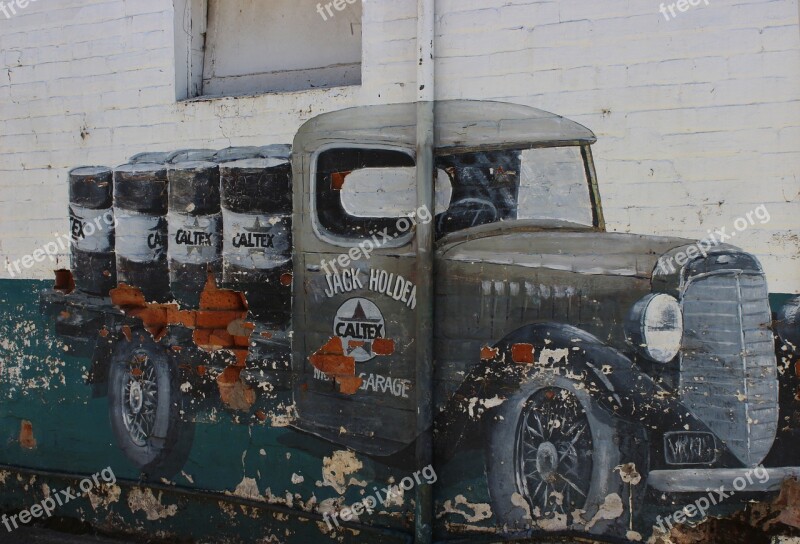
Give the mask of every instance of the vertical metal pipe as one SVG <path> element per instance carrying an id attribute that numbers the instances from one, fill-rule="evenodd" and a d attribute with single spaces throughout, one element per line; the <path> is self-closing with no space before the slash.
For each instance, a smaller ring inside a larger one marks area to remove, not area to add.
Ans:
<path id="1" fill-rule="evenodd" d="M 415 329 L 416 349 L 417 438 L 416 451 L 417 470 L 432 464 L 433 362 L 433 320 L 434 304 L 433 257 L 434 221 L 425 224 L 417 223 L 417 263 L 416 276 L 418 300 Z M 434 55 L 435 21 L 435 0 L 417 0 L 417 130 L 416 152 L 417 166 L 417 209 L 427 207 L 432 217 L 435 213 L 434 184 Z M 433 519 L 433 490 L 430 484 L 417 486 L 415 496 L 415 543 L 428 544 L 432 541 Z"/>

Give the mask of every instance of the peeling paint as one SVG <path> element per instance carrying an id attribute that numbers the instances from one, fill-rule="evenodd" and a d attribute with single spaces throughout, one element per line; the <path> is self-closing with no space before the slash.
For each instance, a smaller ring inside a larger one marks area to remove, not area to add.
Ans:
<path id="1" fill-rule="evenodd" d="M 472 503 L 467 500 L 465 496 L 458 494 L 454 500 L 448 500 L 444 501 L 442 508 L 437 517 L 441 517 L 446 514 L 453 514 L 461 516 L 469 523 L 479 522 L 490 518 L 492 514 L 490 505 L 485 503 Z"/>
<path id="2" fill-rule="evenodd" d="M 158 497 L 155 496 L 152 489 L 148 488 L 132 488 L 128 494 L 128 498 L 127 502 L 130 509 L 133 513 L 140 511 L 144 512 L 148 521 L 155 521 L 161 519 L 165 519 L 176 515 L 178 511 L 178 505 L 162 505 L 162 493 L 159 492 Z"/>
<path id="3" fill-rule="evenodd" d="M 333 452 L 332 457 L 324 457 L 322 469 L 323 485 L 331 487 L 341 495 L 345 493 L 347 486 L 345 485 L 347 476 L 354 473 L 363 468 L 363 463 L 358 459 L 354 453 L 349 451 L 340 450 Z"/>

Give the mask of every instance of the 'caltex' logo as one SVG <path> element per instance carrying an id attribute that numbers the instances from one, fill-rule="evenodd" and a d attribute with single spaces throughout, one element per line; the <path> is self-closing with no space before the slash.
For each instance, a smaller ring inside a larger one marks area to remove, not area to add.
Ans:
<path id="1" fill-rule="evenodd" d="M 334 323 L 334 334 L 342 339 L 342 345 L 345 355 L 353 357 L 356 362 L 367 362 L 376 356 L 372 348 L 373 340 L 385 337 L 385 320 L 379 308 L 372 301 L 362 298 L 353 298 L 343 303 L 337 311 Z"/>

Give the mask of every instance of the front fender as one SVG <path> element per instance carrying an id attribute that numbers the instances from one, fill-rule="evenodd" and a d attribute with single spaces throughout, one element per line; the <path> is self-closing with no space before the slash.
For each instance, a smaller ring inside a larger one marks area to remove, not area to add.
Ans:
<path id="1" fill-rule="evenodd" d="M 457 392 L 449 401 L 437 419 L 437 441 L 448 447 L 439 453 L 444 455 L 464 437 L 485 432 L 484 426 L 491 418 L 481 416 L 520 390 L 521 385 L 535 376 L 548 373 L 569 378 L 586 389 L 590 396 L 603 409 L 613 416 L 622 418 L 660 436 L 662 432 L 674 429 L 709 432 L 707 427 L 693 416 L 677 398 L 676 394 L 661 387 L 622 353 L 582 330 L 573 326 L 555 323 L 538 323 L 524 326 L 511 333 L 490 348 L 483 347 L 480 364 L 475 365 Z M 654 440 L 652 444 L 660 449 L 661 440 Z"/>

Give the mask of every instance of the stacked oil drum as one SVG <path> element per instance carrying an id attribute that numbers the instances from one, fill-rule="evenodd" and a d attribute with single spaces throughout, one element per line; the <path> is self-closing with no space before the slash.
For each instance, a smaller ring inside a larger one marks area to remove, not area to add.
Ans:
<path id="1" fill-rule="evenodd" d="M 174 298 L 184 307 L 197 307 L 201 293 L 211 272 L 217 279 L 221 271 L 222 225 L 220 202 L 220 187 L 219 166 L 214 162 L 194 161 L 170 165 L 168 169 L 169 189 L 169 212 L 168 216 L 169 242 L 168 250 L 170 287 Z"/>
<path id="2" fill-rule="evenodd" d="M 117 280 L 114 248 L 115 244 L 114 229 L 112 169 L 103 167 L 80 167 L 69 172 L 69 213 L 71 236 L 71 268 L 76 288 L 91 295 L 104 296 L 116 285 Z"/>
<path id="3" fill-rule="evenodd" d="M 292 209 L 290 147 L 282 144 L 262 147 L 230 148 L 221 151 L 190 149 L 167 153 L 142 153 L 131 158 L 129 163 L 112 170 L 104 167 L 84 167 L 70 171 L 70 214 L 72 233 L 72 271 L 78 288 L 90 294 L 104 296 L 119 283 L 139 288 L 149 302 L 177 301 L 183 308 L 196 307 L 211 273 L 219 285 L 245 293 L 253 319 L 281 323 L 289 319 L 292 253 L 291 224 Z"/>
<path id="4" fill-rule="evenodd" d="M 290 276 L 292 255 L 291 222 L 292 205 L 291 184 L 291 167 L 287 158 L 273 157 L 241 160 L 220 164 L 221 194 L 224 239 L 223 248 L 223 285 L 244 292 L 251 312 L 255 318 L 264 321 L 284 322 L 290 315 Z"/>
<path id="5" fill-rule="evenodd" d="M 116 258 L 118 282 L 140 289 L 148 301 L 165 302 L 170 299 L 168 264 L 167 260 L 168 234 L 167 214 L 168 208 L 168 182 L 166 165 L 158 163 L 139 163 L 120 166 L 114 170 L 114 211 L 117 222 L 116 237 Z"/>

